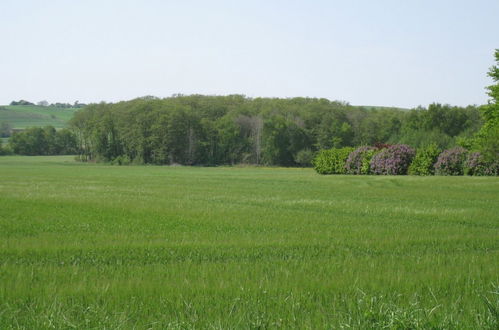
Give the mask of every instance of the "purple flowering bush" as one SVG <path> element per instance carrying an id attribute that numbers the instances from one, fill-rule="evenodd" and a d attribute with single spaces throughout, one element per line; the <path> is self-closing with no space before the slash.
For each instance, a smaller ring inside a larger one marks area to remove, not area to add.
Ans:
<path id="1" fill-rule="evenodd" d="M 346 173 L 351 174 L 370 174 L 370 162 L 372 158 L 378 149 L 374 147 L 368 146 L 361 146 L 355 150 L 350 153 L 346 161 L 345 165 Z"/>
<path id="2" fill-rule="evenodd" d="M 407 174 L 408 169 L 415 154 L 415 150 L 409 146 L 402 144 L 392 145 L 387 148 L 382 150 L 378 153 L 373 156 L 370 163 L 371 172 L 374 174 L 383 175 L 403 175 Z"/>
<path id="3" fill-rule="evenodd" d="M 321 150 L 313 160 L 314 169 L 320 174 L 355 174 L 396 175 L 452 175 L 495 176 L 499 175 L 499 157 L 489 157 L 479 152 L 470 152 L 462 147 L 455 147 L 441 152 L 436 143 L 416 150 L 404 144 L 396 145 L 362 146 L 355 149 L 349 147 Z"/>
<path id="4" fill-rule="evenodd" d="M 468 156 L 464 164 L 464 175 L 485 176 L 491 176 L 498 175 L 499 161 L 496 161 L 491 163 L 486 161 L 483 156 L 480 152 L 473 152 L 468 154 Z"/>
<path id="5" fill-rule="evenodd" d="M 440 175 L 463 175 L 464 171 L 464 167 L 467 156 L 467 150 L 461 147 L 456 147 L 444 151 L 440 154 L 435 165 L 435 174 Z"/>

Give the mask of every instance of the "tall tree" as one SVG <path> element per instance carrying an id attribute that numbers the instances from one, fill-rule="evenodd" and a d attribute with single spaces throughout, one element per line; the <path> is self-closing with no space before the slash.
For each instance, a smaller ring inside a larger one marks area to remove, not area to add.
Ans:
<path id="1" fill-rule="evenodd" d="M 492 66 L 487 74 L 493 79 L 494 84 L 487 87 L 488 93 L 490 97 L 489 103 L 480 108 L 482 116 L 485 122 L 477 135 L 477 145 L 479 150 L 490 160 L 495 160 L 499 159 L 499 49 L 496 49 L 495 54 L 496 65 Z"/>

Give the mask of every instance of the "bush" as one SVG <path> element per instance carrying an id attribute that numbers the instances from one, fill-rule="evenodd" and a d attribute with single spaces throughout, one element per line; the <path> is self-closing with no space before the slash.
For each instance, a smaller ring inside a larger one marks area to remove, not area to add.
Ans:
<path id="1" fill-rule="evenodd" d="M 302 149 L 304 150 L 300 150 L 295 156 L 294 159 L 295 163 L 299 164 L 300 166 L 307 167 L 311 165 L 314 158 L 314 153 L 312 150 L 308 149 Z"/>
<path id="2" fill-rule="evenodd" d="M 8 144 L 3 145 L 1 139 L 0 142 L 0 156 L 8 155 L 12 155 L 13 154 L 12 150 Z"/>
<path id="3" fill-rule="evenodd" d="M 361 146 L 355 150 L 350 153 L 348 157 L 345 165 L 346 173 L 351 174 L 370 174 L 370 162 L 373 156 L 374 156 L 378 149 L 374 147 L 366 146 Z"/>
<path id="4" fill-rule="evenodd" d="M 456 147 L 444 151 L 440 154 L 435 165 L 435 173 L 438 175 L 463 175 L 464 171 L 464 164 L 466 160 L 467 150 L 461 147 Z"/>
<path id="5" fill-rule="evenodd" d="M 488 164 L 488 169 L 485 173 L 485 175 L 496 176 L 498 176 L 499 174 L 499 158 Z"/>
<path id="6" fill-rule="evenodd" d="M 414 158 L 409 168 L 408 173 L 411 175 L 421 175 L 425 176 L 429 175 L 433 175 L 435 171 L 434 166 L 441 151 L 436 144 L 430 144 L 430 145 L 418 149 Z"/>
<path id="7" fill-rule="evenodd" d="M 373 156 L 370 163 L 371 170 L 373 174 L 384 175 L 402 175 L 406 174 L 409 166 L 415 154 L 415 150 L 406 145 L 401 144 L 399 145 L 394 145 L 380 151 L 380 152 Z"/>
<path id="8" fill-rule="evenodd" d="M 123 155 L 117 157 L 110 162 L 111 165 L 129 165 L 132 163 L 130 159 L 127 155 Z"/>
<path id="9" fill-rule="evenodd" d="M 473 152 L 468 154 L 468 156 L 464 164 L 464 175 L 485 176 L 489 176 L 498 175 L 499 169 L 499 161 L 489 162 L 491 161 L 486 161 L 485 157 L 479 152 Z"/>
<path id="10" fill-rule="evenodd" d="M 327 150 L 321 150 L 318 154 L 313 161 L 313 166 L 317 173 L 322 174 L 346 174 L 345 164 L 347 159 L 349 155 L 354 149 L 349 147 L 343 148 L 335 148 Z"/>

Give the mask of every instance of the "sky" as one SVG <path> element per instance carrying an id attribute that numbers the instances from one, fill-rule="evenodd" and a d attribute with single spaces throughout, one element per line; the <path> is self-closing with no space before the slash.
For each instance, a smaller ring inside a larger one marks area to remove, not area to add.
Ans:
<path id="1" fill-rule="evenodd" d="M 462 106 L 487 103 L 486 86 L 493 83 L 486 73 L 494 63 L 493 50 L 499 47 L 499 0 L 493 0 L 362 0 L 302 0 L 202 1 L 134 0 L 0 0 L 0 104 L 7 104 L 14 100 L 91 103 L 100 101 L 113 102 L 149 95 L 167 97 L 173 94 L 197 94 L 216 95 L 243 94 L 249 97 L 317 97 L 348 102 L 354 105 L 396 106 L 410 108 L 435 102 Z"/>

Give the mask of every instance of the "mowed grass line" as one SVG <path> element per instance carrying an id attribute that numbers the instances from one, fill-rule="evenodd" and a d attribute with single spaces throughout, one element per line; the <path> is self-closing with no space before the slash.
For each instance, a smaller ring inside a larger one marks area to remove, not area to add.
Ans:
<path id="1" fill-rule="evenodd" d="M 499 304 L 499 179 L 475 177 L 423 177 L 319 176 L 309 169 L 219 167 L 215 168 L 141 166 L 122 167 L 76 163 L 69 157 L 0 157 L 0 328 L 279 328 L 378 328 L 497 328 Z"/>

